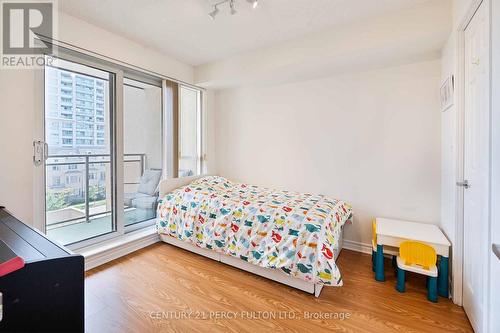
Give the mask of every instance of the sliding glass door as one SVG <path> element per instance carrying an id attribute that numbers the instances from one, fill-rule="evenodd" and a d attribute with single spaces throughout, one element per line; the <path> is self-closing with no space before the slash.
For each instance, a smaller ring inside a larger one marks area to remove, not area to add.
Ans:
<path id="1" fill-rule="evenodd" d="M 130 78 L 125 78 L 123 88 L 123 112 L 124 182 L 123 186 L 124 194 L 123 212 L 124 216 L 124 227 L 128 229 L 138 227 L 142 224 L 154 223 L 159 194 L 159 183 L 163 175 L 163 155 L 162 151 L 163 133 L 162 98 L 161 80 L 152 80 L 148 83 Z"/>
<path id="2" fill-rule="evenodd" d="M 49 236 L 62 244 L 67 245 L 113 232 L 116 228 L 114 221 L 114 155 L 113 110 L 115 74 L 75 62 L 58 59 L 52 65 L 45 68 L 45 120 L 45 216 L 46 232 Z"/>
<path id="3" fill-rule="evenodd" d="M 52 64 L 45 67 L 38 82 L 43 86 L 40 102 L 43 106 L 35 125 L 34 155 L 36 200 L 35 205 L 35 225 L 56 241 L 75 250 L 154 224 L 159 200 L 159 185 L 161 180 L 167 177 L 197 175 L 201 173 L 201 94 L 199 90 L 101 59 L 67 49 L 60 49 Z"/>

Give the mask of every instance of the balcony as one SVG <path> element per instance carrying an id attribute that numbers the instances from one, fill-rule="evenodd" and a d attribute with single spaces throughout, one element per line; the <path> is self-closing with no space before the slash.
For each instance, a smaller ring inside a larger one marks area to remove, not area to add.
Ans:
<path id="1" fill-rule="evenodd" d="M 92 92 L 94 91 L 94 87 L 93 84 L 86 83 L 84 82 L 79 82 L 77 79 L 76 84 L 77 91 L 86 92 Z"/>
<path id="2" fill-rule="evenodd" d="M 84 102 L 93 102 L 94 100 L 94 96 L 89 94 L 83 94 L 77 93 L 76 96 L 76 100 L 78 101 L 80 100 Z"/>
<path id="3" fill-rule="evenodd" d="M 46 176 L 48 180 L 55 176 L 59 176 L 61 180 L 56 186 L 51 186 L 47 181 L 46 198 L 46 223 L 47 233 L 65 245 L 79 240 L 93 237 L 114 231 L 115 227 L 112 221 L 113 207 L 124 210 L 125 226 L 152 219 L 156 217 L 156 205 L 149 207 L 140 207 L 136 205 L 114 204 L 111 199 L 113 191 L 111 172 L 111 162 L 109 154 L 82 154 L 78 155 L 50 155 L 46 164 Z M 133 191 L 137 187 L 146 167 L 146 153 L 125 154 L 124 167 L 125 191 Z"/>

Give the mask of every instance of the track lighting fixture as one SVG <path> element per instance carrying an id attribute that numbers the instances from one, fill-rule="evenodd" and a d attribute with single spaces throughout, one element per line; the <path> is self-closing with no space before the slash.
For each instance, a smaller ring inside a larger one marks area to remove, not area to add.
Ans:
<path id="1" fill-rule="evenodd" d="M 218 14 L 219 10 L 217 6 L 218 5 L 215 5 L 213 11 L 212 10 L 209 14 L 209 17 L 213 20 L 215 20 L 215 16 Z"/>
<path id="2" fill-rule="evenodd" d="M 252 8 L 254 9 L 257 8 L 258 4 L 258 0 L 247 0 L 248 2 L 252 4 Z"/>
<path id="3" fill-rule="evenodd" d="M 214 20 L 216 16 L 219 12 L 219 6 L 226 3 L 229 3 L 230 13 L 231 15 L 235 15 L 237 13 L 236 6 L 236 0 L 223 0 L 219 2 L 218 2 L 213 5 L 213 10 L 208 14 L 211 19 Z M 247 0 L 247 2 L 251 4 L 253 9 L 257 8 L 258 4 L 258 0 Z"/>
<path id="4" fill-rule="evenodd" d="M 235 0 L 230 0 L 230 11 L 231 15 L 235 15 L 237 12 L 235 8 Z"/>

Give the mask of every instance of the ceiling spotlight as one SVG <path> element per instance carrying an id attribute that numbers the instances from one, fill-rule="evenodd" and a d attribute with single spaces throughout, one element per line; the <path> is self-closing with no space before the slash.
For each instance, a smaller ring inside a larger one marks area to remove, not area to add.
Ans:
<path id="1" fill-rule="evenodd" d="M 213 20 L 215 20 L 215 16 L 219 13 L 219 6 L 229 4 L 230 12 L 231 15 L 235 15 L 237 13 L 236 6 L 236 0 L 218 0 L 218 2 L 212 3 L 213 9 L 208 15 Z M 254 9 L 257 8 L 258 4 L 258 0 L 246 0 L 247 2 L 251 4 Z"/>
<path id="2" fill-rule="evenodd" d="M 247 0 L 248 2 L 252 4 L 252 8 L 254 9 L 257 8 L 258 4 L 258 0 Z"/>
<path id="3" fill-rule="evenodd" d="M 214 5 L 214 9 L 213 11 L 209 13 L 210 18 L 213 20 L 215 20 L 215 16 L 218 14 L 219 10 L 216 5 L 215 7 Z"/>
<path id="4" fill-rule="evenodd" d="M 230 10 L 231 15 L 235 15 L 237 12 L 237 10 L 235 8 L 235 4 L 234 0 L 231 0 L 230 3 L 230 8 L 231 12 Z"/>

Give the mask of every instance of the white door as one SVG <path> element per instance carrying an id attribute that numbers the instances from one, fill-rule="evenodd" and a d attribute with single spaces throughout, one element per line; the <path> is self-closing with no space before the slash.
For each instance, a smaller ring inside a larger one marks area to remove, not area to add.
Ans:
<path id="1" fill-rule="evenodd" d="M 464 177 L 470 186 L 464 190 L 464 252 L 463 287 L 463 304 L 466 312 L 476 332 L 484 332 L 486 327 L 487 301 L 486 295 L 488 282 L 487 268 L 489 252 L 488 245 L 488 222 L 489 162 L 489 127 L 490 121 L 489 104 L 489 22 L 487 6 L 483 3 L 475 14 L 465 31 L 465 128 Z"/>

